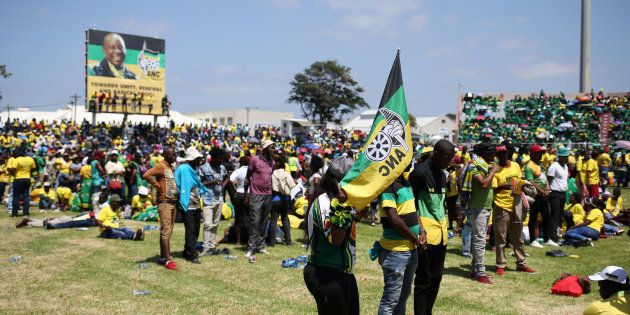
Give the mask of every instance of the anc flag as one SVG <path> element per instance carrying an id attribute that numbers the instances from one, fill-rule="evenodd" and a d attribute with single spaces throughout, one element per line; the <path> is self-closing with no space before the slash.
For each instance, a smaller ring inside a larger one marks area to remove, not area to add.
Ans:
<path id="1" fill-rule="evenodd" d="M 357 209 L 363 209 L 373 200 L 379 196 L 392 182 L 402 174 L 411 161 L 413 156 L 409 121 L 402 80 L 399 55 L 401 51 L 398 51 L 387 81 L 370 133 L 362 151 L 351 169 L 341 181 L 341 187 L 347 194 L 349 203 Z"/>

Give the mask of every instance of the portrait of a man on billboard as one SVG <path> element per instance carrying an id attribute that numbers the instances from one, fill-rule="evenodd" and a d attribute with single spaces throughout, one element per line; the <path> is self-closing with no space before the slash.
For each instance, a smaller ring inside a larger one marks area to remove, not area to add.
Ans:
<path id="1" fill-rule="evenodd" d="M 124 40 L 119 34 L 113 33 L 109 33 L 104 37 L 102 47 L 105 58 L 97 65 L 92 68 L 94 75 L 108 77 L 130 79 L 137 79 L 136 75 L 125 67 L 126 47 Z"/>

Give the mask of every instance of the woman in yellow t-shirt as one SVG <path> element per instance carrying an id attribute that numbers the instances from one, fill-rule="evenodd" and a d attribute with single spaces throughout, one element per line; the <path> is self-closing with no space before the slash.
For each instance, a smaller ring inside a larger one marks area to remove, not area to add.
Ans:
<path id="1" fill-rule="evenodd" d="M 598 197 L 591 197 L 584 200 L 586 213 L 586 217 L 582 223 L 574 225 L 573 227 L 569 228 L 564 236 L 565 242 L 570 241 L 585 242 L 592 245 L 590 242 L 599 238 L 600 232 L 604 224 L 604 216 L 600 208 L 604 208 L 604 204 Z"/>
<path id="2" fill-rule="evenodd" d="M 584 222 L 585 215 L 585 211 L 580 202 L 580 196 L 577 192 L 573 194 L 571 194 L 569 204 L 565 206 L 565 212 L 563 216 L 567 229 L 577 224 L 580 224 Z"/>
<path id="3" fill-rule="evenodd" d="M 613 196 L 606 201 L 605 212 L 604 210 L 604 215 L 606 219 L 610 219 L 615 216 L 619 215 L 620 211 L 623 210 L 623 197 L 621 197 L 621 191 L 618 187 L 613 190 Z"/>

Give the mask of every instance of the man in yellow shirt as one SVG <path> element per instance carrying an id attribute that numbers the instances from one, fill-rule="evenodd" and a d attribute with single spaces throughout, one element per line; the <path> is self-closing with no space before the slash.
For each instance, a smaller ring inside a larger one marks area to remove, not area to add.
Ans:
<path id="1" fill-rule="evenodd" d="M 493 176 L 492 187 L 494 191 L 494 206 L 492 214 L 493 219 L 492 224 L 494 230 L 496 251 L 496 274 L 500 276 L 504 275 L 507 262 L 505 256 L 504 249 L 507 244 L 507 237 L 509 233 L 511 244 L 517 259 L 517 270 L 528 273 L 535 273 L 536 271 L 527 265 L 523 237 L 522 239 L 523 222 L 517 218 L 514 209 L 514 201 L 515 193 L 519 190 L 523 183 L 521 170 L 518 164 L 509 160 L 511 154 L 514 150 L 510 144 L 501 144 L 496 149 L 496 155 L 499 165 L 503 168 Z"/>
<path id="2" fill-rule="evenodd" d="M 599 168 L 598 164 L 596 160 L 599 154 L 596 150 L 591 153 L 591 158 L 586 161 L 586 170 L 585 174 L 586 184 L 588 191 L 588 196 L 595 197 L 599 198 L 600 195 L 599 186 L 600 181 Z"/>
<path id="3" fill-rule="evenodd" d="M 12 188 L 13 192 L 12 205 L 12 216 L 13 218 L 17 217 L 18 212 L 19 202 L 23 201 L 23 216 L 29 217 L 30 197 L 29 192 L 31 184 L 32 173 L 37 173 L 37 168 L 34 159 L 26 155 L 24 148 L 19 148 L 15 150 L 16 157 L 8 166 L 9 173 L 14 176 L 13 184 Z"/>
<path id="4" fill-rule="evenodd" d="M 50 182 L 46 182 L 43 184 L 43 188 L 39 196 L 39 206 L 40 210 L 44 210 L 56 208 L 55 203 L 57 199 L 57 195 L 54 190 L 51 189 L 51 184 Z"/>
<path id="5" fill-rule="evenodd" d="M 150 197 L 148 196 L 149 192 L 148 187 L 140 186 L 138 190 L 138 194 L 132 197 L 131 206 L 131 217 L 133 218 L 138 215 L 144 212 L 145 210 L 153 205 Z"/>
<path id="6" fill-rule="evenodd" d="M 100 229 L 100 237 L 109 239 L 142 240 L 144 239 L 144 235 L 142 229 L 138 229 L 135 233 L 129 227 L 120 228 L 119 223 L 119 214 L 122 202 L 122 200 L 118 194 L 114 194 L 110 196 L 109 204 L 105 204 L 96 217 L 96 223 Z"/>
<path id="7" fill-rule="evenodd" d="M 603 271 L 588 277 L 592 281 L 597 281 L 600 289 L 599 291 L 602 301 L 594 302 L 585 309 L 583 315 L 610 314 L 630 314 L 630 280 L 627 273 L 623 268 L 615 266 L 608 266 Z"/>

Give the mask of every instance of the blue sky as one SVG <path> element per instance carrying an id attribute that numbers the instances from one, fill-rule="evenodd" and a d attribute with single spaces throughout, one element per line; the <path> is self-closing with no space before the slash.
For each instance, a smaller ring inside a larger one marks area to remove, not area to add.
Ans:
<path id="1" fill-rule="evenodd" d="M 236 107 L 255 106 L 263 109 L 290 110 L 299 115 L 299 106 L 285 103 L 292 77 L 317 60 L 334 59 L 351 68 L 354 77 L 366 91 L 363 96 L 371 106 L 377 106 L 397 47 L 401 47 L 401 62 L 409 111 L 417 116 L 428 116 L 455 111 L 458 83 L 464 84 L 463 90 L 483 93 L 551 91 L 576 92 L 579 85 L 580 0 L 485 1 L 353 0 L 150 1 L 3 1 L 0 23 L 0 64 L 6 64 L 13 77 L 0 80 L 0 90 L 4 98 L 0 106 L 31 107 L 46 111 L 58 108 L 68 102 L 71 94 L 84 94 L 84 29 L 91 28 L 158 37 L 166 39 L 167 92 L 176 110 L 187 112 Z M 627 21 L 630 1 L 622 0 L 592 1 L 591 24 L 591 59 L 593 88 L 614 92 L 630 90 L 630 27 Z"/>

